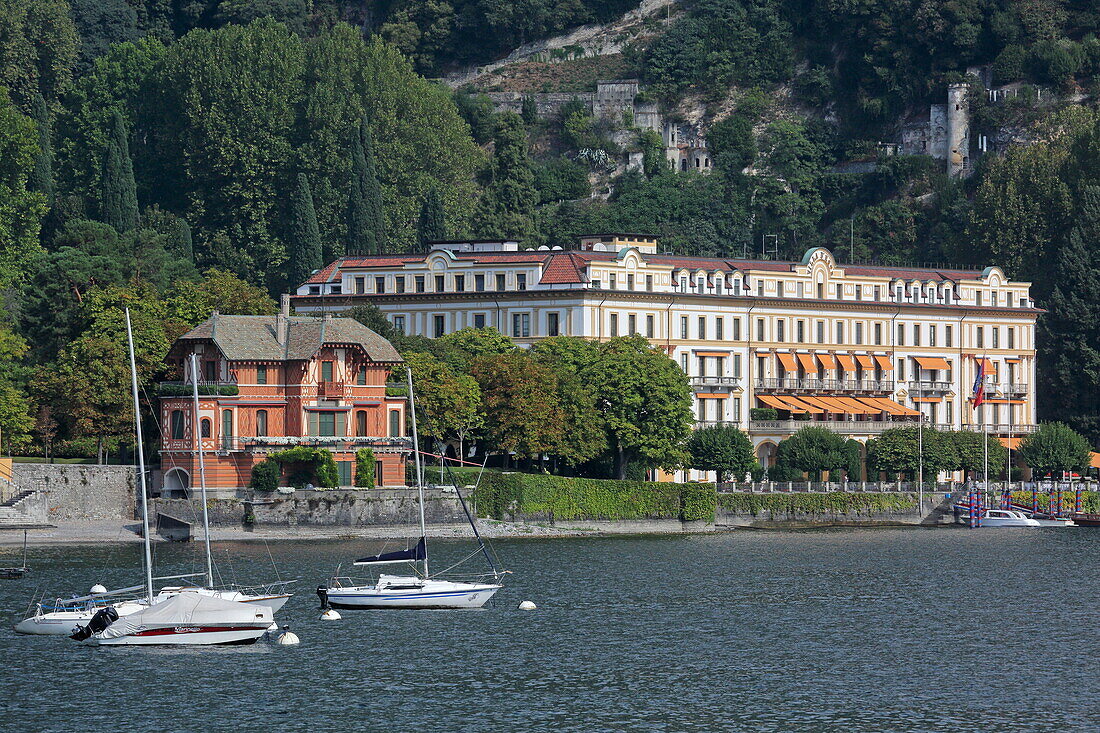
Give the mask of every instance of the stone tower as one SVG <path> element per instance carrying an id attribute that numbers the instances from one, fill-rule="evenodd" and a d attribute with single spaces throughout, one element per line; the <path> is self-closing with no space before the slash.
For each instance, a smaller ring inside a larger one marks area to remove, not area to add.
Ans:
<path id="1" fill-rule="evenodd" d="M 958 177 L 966 174 L 969 169 L 969 122 L 967 92 L 969 86 L 964 83 L 955 83 L 948 86 L 948 98 L 946 108 L 946 148 L 947 172 L 950 177 Z"/>

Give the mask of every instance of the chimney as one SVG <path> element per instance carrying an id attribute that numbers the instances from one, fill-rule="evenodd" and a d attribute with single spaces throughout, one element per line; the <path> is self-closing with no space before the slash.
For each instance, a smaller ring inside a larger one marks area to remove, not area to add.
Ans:
<path id="1" fill-rule="evenodd" d="M 288 338 L 289 321 L 290 311 L 290 298 L 289 294 L 282 294 L 280 301 L 280 310 L 276 317 L 275 332 L 276 341 L 281 345 L 286 345 Z"/>

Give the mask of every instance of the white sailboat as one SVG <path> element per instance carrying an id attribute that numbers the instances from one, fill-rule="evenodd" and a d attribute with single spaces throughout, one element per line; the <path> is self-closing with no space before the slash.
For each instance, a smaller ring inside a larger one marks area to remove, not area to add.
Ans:
<path id="1" fill-rule="evenodd" d="M 87 595 L 73 598 L 37 602 L 33 613 L 15 625 L 14 630 L 18 633 L 33 635 L 70 635 L 78 627 L 87 625 L 95 614 L 107 607 L 112 607 L 121 618 L 145 609 L 150 605 L 145 598 L 117 598 L 141 590 L 142 585 L 110 591 L 94 589 Z M 293 594 L 285 592 L 285 586 L 294 581 L 283 581 L 256 588 L 214 588 L 214 569 L 211 550 L 203 452 L 199 442 L 198 451 L 206 560 L 206 572 L 160 577 L 153 580 L 176 580 L 205 576 L 205 585 L 179 585 L 162 587 L 153 599 L 153 605 L 182 593 L 198 594 L 242 603 L 266 606 L 274 613 L 279 611 Z M 194 416 L 193 425 L 198 425 L 198 393 L 196 356 L 192 354 Z"/>
<path id="2" fill-rule="evenodd" d="M 224 599 L 201 593 L 180 592 L 158 601 L 153 591 L 152 559 L 139 398 L 130 316 L 127 308 L 126 316 L 138 463 L 141 496 L 146 599 L 153 599 L 149 605 L 124 617 L 112 605 L 97 611 L 88 623 L 71 634 L 71 638 L 92 645 L 209 645 L 254 643 L 274 624 L 272 608 L 262 605 L 253 605 Z"/>
<path id="3" fill-rule="evenodd" d="M 474 531 L 481 552 L 489 563 L 491 571 L 485 578 L 485 582 L 470 582 L 450 580 L 431 576 L 429 572 L 424 509 L 424 487 L 419 452 L 411 371 L 407 369 L 407 381 L 409 392 L 409 406 L 418 489 L 420 536 L 415 546 L 404 550 L 380 554 L 360 559 L 354 563 L 358 566 L 374 566 L 390 564 L 410 563 L 415 571 L 418 563 L 422 564 L 422 573 L 413 575 L 393 575 L 381 574 L 372 584 L 356 584 L 351 578 L 334 576 L 327 585 L 316 589 L 324 607 L 347 609 L 378 609 L 382 608 L 435 609 L 480 608 L 502 587 L 500 581 L 504 573 L 496 567 L 460 494 L 459 498 Z"/>

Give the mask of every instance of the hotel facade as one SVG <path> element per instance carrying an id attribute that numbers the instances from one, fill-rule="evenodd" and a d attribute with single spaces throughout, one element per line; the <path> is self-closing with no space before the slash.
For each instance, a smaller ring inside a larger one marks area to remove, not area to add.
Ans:
<path id="1" fill-rule="evenodd" d="M 656 237 L 615 233 L 582 237 L 576 250 L 523 250 L 516 241 L 436 242 L 428 253 L 344 257 L 314 274 L 293 296 L 296 312 L 335 312 L 362 304 L 376 304 L 402 332 L 436 338 L 466 327 L 494 327 L 523 346 L 558 334 L 599 340 L 638 333 L 669 354 L 691 379 L 698 425 L 733 424 L 747 431 L 764 466 L 773 464 L 777 443 L 807 424 L 819 425 L 863 442 L 889 428 L 917 421 L 945 430 L 980 429 L 1007 439 L 1036 429 L 1034 324 L 1038 313 L 1026 282 L 1010 281 L 1000 269 L 928 269 L 838 264 L 826 248 L 811 248 L 800 261 L 765 261 L 677 256 L 659 252 Z M 974 409 L 970 397 L 980 364 L 984 366 L 986 403 Z"/>

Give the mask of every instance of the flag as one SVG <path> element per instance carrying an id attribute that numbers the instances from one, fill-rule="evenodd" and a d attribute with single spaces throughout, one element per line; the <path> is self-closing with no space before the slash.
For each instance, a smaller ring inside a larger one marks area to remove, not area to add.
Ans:
<path id="1" fill-rule="evenodd" d="M 986 361 L 984 357 L 977 359 L 977 374 L 973 386 L 973 396 L 972 394 L 973 406 L 976 408 L 982 404 L 985 400 L 984 384 L 985 370 L 985 365 Z"/>

